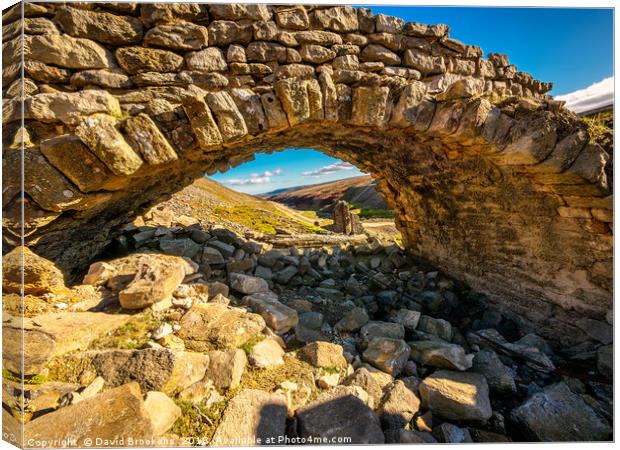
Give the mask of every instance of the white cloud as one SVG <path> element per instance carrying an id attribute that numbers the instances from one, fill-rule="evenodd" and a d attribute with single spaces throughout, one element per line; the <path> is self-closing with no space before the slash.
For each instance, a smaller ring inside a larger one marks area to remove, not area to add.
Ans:
<path id="1" fill-rule="evenodd" d="M 356 169 L 352 164 L 345 162 L 340 162 L 330 165 L 324 166 L 316 170 L 310 171 L 302 172 L 302 175 L 307 176 L 318 178 L 324 175 L 328 175 L 342 170 L 348 171 Z"/>
<path id="2" fill-rule="evenodd" d="M 272 171 L 266 170 L 262 174 L 258 173 L 251 173 L 248 178 L 241 178 L 229 179 L 225 181 L 225 184 L 236 186 L 252 185 L 259 184 L 266 184 L 271 182 L 271 177 L 278 176 L 282 174 L 282 170 L 278 168 Z"/>
<path id="3" fill-rule="evenodd" d="M 614 77 L 608 77 L 584 89 L 578 90 L 571 93 L 555 97 L 555 99 L 565 101 L 566 107 L 576 113 L 586 112 L 612 104 L 614 99 Z"/>

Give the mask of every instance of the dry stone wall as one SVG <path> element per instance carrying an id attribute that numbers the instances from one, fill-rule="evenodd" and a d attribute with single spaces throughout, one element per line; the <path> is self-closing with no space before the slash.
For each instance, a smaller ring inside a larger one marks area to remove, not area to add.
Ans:
<path id="1" fill-rule="evenodd" d="M 612 308 L 612 199 L 604 170 L 609 157 L 602 148 L 590 144 L 586 126 L 547 94 L 552 86 L 516 69 L 503 54 L 482 55 L 482 50 L 449 37 L 449 26 L 414 23 L 348 6 L 277 6 L 228 4 L 25 3 L 25 18 L 21 21 L 19 5 L 3 13 L 3 112 L 4 230 L 8 246 L 18 243 L 23 206 L 26 244 L 45 257 L 51 258 L 70 275 L 78 270 L 114 236 L 114 227 L 205 173 L 225 170 L 252 158 L 254 154 L 292 147 L 311 147 L 350 162 L 379 179 L 381 192 L 397 214 L 397 223 L 410 249 L 481 291 L 508 314 L 544 334 L 575 343 L 585 338 L 599 319 L 603 321 Z M 21 144 L 24 148 L 24 198 L 20 197 Z"/>

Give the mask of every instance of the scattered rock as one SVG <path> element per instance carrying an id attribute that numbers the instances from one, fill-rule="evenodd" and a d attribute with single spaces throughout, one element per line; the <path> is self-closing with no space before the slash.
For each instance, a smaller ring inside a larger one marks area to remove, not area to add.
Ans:
<path id="1" fill-rule="evenodd" d="M 459 345 L 438 341 L 416 341 L 408 343 L 411 349 L 411 358 L 419 364 L 448 369 L 465 371 L 471 368 L 474 355 L 466 355 L 464 349 Z"/>
<path id="2" fill-rule="evenodd" d="M 492 392 L 496 392 L 504 394 L 513 394 L 517 392 L 514 376 L 511 370 L 503 364 L 497 354 L 491 351 L 483 349 L 474 356 L 472 370 L 485 376 Z"/>
<path id="3" fill-rule="evenodd" d="M 317 397 L 317 399 L 297 410 L 298 430 L 301 437 L 339 438 L 346 437 L 351 439 L 350 444 L 383 444 L 385 439 L 381 429 L 379 419 L 372 410 L 358 396 L 359 388 L 344 386 L 339 386 Z"/>
<path id="4" fill-rule="evenodd" d="M 270 445 L 283 444 L 282 440 L 285 435 L 287 412 L 286 399 L 281 395 L 268 393 L 261 390 L 245 389 L 231 399 L 226 408 L 219 424 L 211 441 L 211 445 L 220 446 L 255 445 L 265 444 Z"/>
<path id="5" fill-rule="evenodd" d="M 235 290 L 244 294 L 253 294 L 263 292 L 268 292 L 269 288 L 268 284 L 264 279 L 243 274 L 235 273 L 231 273 L 229 276 L 230 287 Z"/>
<path id="6" fill-rule="evenodd" d="M 253 346 L 249 354 L 249 360 L 251 365 L 263 369 L 280 366 L 284 364 L 283 356 L 285 352 L 275 338 L 267 338 Z"/>
<path id="7" fill-rule="evenodd" d="M 224 351 L 215 350 L 208 353 L 209 361 L 208 369 L 206 370 L 205 377 L 211 380 L 216 388 L 225 390 L 237 388 L 239 385 L 247 364 L 247 358 L 245 352 L 239 349 L 233 349 Z"/>
<path id="8" fill-rule="evenodd" d="M 303 347 L 299 352 L 299 358 L 307 362 L 316 367 L 327 368 L 339 368 L 348 366 L 343 354 L 343 349 L 340 345 L 319 341 L 317 342 L 312 342 Z"/>
<path id="9" fill-rule="evenodd" d="M 22 287 L 22 268 L 23 270 L 23 288 L 24 294 L 37 295 L 42 295 L 47 293 L 58 294 L 65 292 L 66 289 L 63 276 L 59 269 L 55 267 L 53 263 L 35 254 L 27 247 L 16 247 L 2 257 L 2 267 L 3 281 L 2 286 L 4 292 L 20 294 Z"/>
<path id="10" fill-rule="evenodd" d="M 380 337 L 395 339 L 404 339 L 405 335 L 405 331 L 403 325 L 395 323 L 388 322 L 370 321 L 361 328 L 360 333 L 360 337 L 364 343 L 370 342 L 373 338 Z"/>
<path id="11" fill-rule="evenodd" d="M 363 354 L 363 359 L 379 369 L 393 376 L 397 376 L 403 369 L 409 357 L 410 352 L 410 348 L 405 341 L 401 340 L 381 337 L 375 337 L 369 343 L 367 348 Z"/>
<path id="12" fill-rule="evenodd" d="M 384 395 L 379 406 L 378 413 L 385 428 L 390 429 L 395 429 L 404 428 L 409 423 L 420 408 L 420 400 L 404 381 L 398 380 L 386 387 Z"/>
<path id="13" fill-rule="evenodd" d="M 356 307 L 351 310 L 334 326 L 337 331 L 351 332 L 359 330 L 363 326 L 369 321 L 369 317 L 367 312 L 365 308 L 360 307 Z"/>
<path id="14" fill-rule="evenodd" d="M 247 304 L 255 312 L 261 315 L 269 327 L 279 334 L 287 332 L 299 322 L 297 311 L 279 302 L 276 295 L 270 292 L 264 293 L 258 293 L 246 296 L 243 299 L 244 304 Z"/>
<path id="15" fill-rule="evenodd" d="M 435 414 L 449 420 L 459 420 L 484 422 L 490 418 L 492 413 L 489 397 L 488 383 L 482 375 L 474 373 L 466 373 L 440 370 L 423 380 L 419 389 L 423 405 Z"/>
<path id="16" fill-rule="evenodd" d="M 468 428 L 461 428 L 447 422 L 445 422 L 433 429 L 433 434 L 439 442 L 446 443 L 456 444 L 461 443 L 472 443 L 473 441 L 469 432 Z"/>
<path id="17" fill-rule="evenodd" d="M 182 414 L 181 410 L 164 392 L 151 391 L 146 394 L 144 402 L 144 408 L 151 422 L 151 426 L 155 435 L 158 436 L 162 435 L 171 428 L 174 423 Z"/>
<path id="18" fill-rule="evenodd" d="M 265 322 L 260 315 L 249 313 L 241 309 L 229 307 L 223 304 L 210 302 L 206 304 L 196 304 L 192 306 L 180 321 L 181 330 L 176 334 L 184 340 L 186 346 L 196 351 L 207 351 L 213 348 L 221 349 L 236 348 L 260 334 L 265 327 Z"/>

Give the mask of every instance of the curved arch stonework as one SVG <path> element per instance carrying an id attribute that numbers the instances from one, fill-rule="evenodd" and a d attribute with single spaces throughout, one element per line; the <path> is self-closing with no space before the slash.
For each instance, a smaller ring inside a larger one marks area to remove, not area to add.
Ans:
<path id="1" fill-rule="evenodd" d="M 603 319 L 612 306 L 612 198 L 605 173 L 608 156 L 601 147 L 590 144 L 585 123 L 545 93 L 552 87 L 516 70 L 504 54 L 482 56 L 482 49 L 450 39 L 447 25 L 423 25 L 346 6 L 333 7 L 238 5 L 92 3 L 88 4 L 28 4 L 22 42 L 18 12 L 7 12 L 4 21 L 4 112 L 3 199 L 5 236 L 12 245 L 18 242 L 20 209 L 24 206 L 26 244 L 70 273 L 88 261 L 114 237 L 115 229 L 144 208 L 207 173 L 222 171 L 252 158 L 254 154 L 292 147 L 314 148 L 352 163 L 380 181 L 380 189 L 397 216 L 397 224 L 410 250 L 485 294 L 504 311 L 525 324 L 535 324 L 540 333 L 577 341 L 585 338 L 580 319 Z M 24 130 L 20 127 L 20 50 L 24 50 Z M 20 143 L 24 142 L 24 205 L 20 200 Z"/>

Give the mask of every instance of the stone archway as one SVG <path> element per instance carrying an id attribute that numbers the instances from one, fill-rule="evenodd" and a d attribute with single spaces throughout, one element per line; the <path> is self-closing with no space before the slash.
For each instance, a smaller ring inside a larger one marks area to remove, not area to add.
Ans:
<path id="1" fill-rule="evenodd" d="M 19 34 L 18 9 L 5 13 L 4 81 L 9 87 L 4 93 L 4 231 L 10 245 L 18 242 L 21 207 L 25 208 L 25 243 L 69 272 L 85 262 L 112 239 L 114 227 L 130 219 L 137 211 L 205 174 L 242 163 L 255 153 L 293 147 L 312 147 L 350 162 L 379 179 L 381 192 L 397 213 L 397 223 L 410 249 L 483 292 L 505 312 L 523 323 L 534 323 L 543 334 L 584 335 L 575 318 L 603 319 L 612 306 L 612 201 L 605 173 L 608 154 L 589 140 L 585 124 L 545 93 L 552 87 L 511 66 L 505 55 L 491 54 L 485 60 L 480 49 L 449 38 L 447 25 L 423 25 L 350 7 L 171 4 L 144 5 L 106 3 L 65 6 L 58 4 L 27 4 L 23 41 Z M 20 125 L 20 56 L 24 50 L 24 129 Z M 21 141 L 24 145 L 24 200 L 20 196 Z"/>

